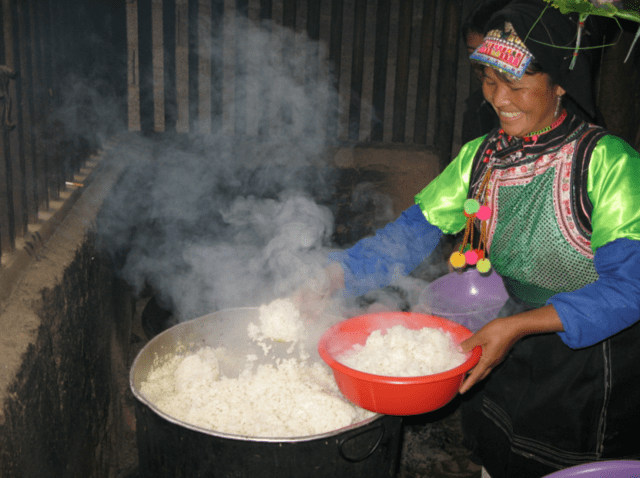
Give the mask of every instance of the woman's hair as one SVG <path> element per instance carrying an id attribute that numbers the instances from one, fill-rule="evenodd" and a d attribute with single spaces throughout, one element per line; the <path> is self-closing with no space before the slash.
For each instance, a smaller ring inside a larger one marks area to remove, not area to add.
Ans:
<path id="1" fill-rule="evenodd" d="M 486 25 L 493 14 L 505 7 L 512 0 L 480 0 L 474 7 L 472 11 L 466 17 L 461 26 L 461 30 L 463 38 L 465 41 L 470 32 L 474 32 L 484 34 Z"/>

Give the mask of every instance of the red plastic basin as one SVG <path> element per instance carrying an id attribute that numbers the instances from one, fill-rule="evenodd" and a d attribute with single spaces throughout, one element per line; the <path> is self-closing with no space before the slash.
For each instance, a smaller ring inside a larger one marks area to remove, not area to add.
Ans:
<path id="1" fill-rule="evenodd" d="M 362 408 L 386 415 L 416 415 L 436 410 L 450 402 L 455 396 L 467 372 L 477 364 L 481 355 L 481 348 L 477 347 L 472 350 L 463 364 L 451 370 L 432 375 L 416 377 L 389 377 L 357 371 L 338 362 L 336 358 L 356 344 L 364 345 L 369 335 L 376 330 L 385 331 L 389 328 L 398 325 L 414 330 L 426 327 L 437 328 L 449 333 L 456 343 L 460 343 L 471 336 L 472 332 L 464 326 L 443 318 L 424 314 L 404 312 L 385 312 L 364 315 L 351 318 L 341 322 L 328 329 L 319 341 L 318 350 L 321 357 L 332 369 L 337 385 L 345 397 Z"/>

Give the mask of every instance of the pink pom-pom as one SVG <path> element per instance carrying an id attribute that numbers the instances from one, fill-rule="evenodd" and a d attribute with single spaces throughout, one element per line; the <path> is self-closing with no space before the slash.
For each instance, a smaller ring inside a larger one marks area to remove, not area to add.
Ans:
<path id="1" fill-rule="evenodd" d="M 488 206 L 482 205 L 476 214 L 476 218 L 482 221 L 488 220 L 491 215 L 492 211 L 491 210 Z"/>
<path id="2" fill-rule="evenodd" d="M 478 261 L 479 258 L 477 252 L 474 250 L 469 250 L 464 254 L 466 263 L 470 265 L 475 265 Z"/>

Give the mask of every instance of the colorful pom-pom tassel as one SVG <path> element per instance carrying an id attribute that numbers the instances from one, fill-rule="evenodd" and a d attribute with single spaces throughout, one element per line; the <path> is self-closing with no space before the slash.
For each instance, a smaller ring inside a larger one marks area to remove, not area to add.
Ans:
<path id="1" fill-rule="evenodd" d="M 469 214 L 473 214 L 477 213 L 480 208 L 480 204 L 477 200 L 473 199 L 467 199 L 464 204 L 464 211 Z"/>
<path id="2" fill-rule="evenodd" d="M 457 269 L 460 268 L 464 267 L 466 264 L 465 255 L 459 252 L 454 252 L 450 257 L 449 261 L 452 266 Z"/>
<path id="3" fill-rule="evenodd" d="M 476 268 L 480 273 L 486 273 L 490 271 L 491 269 L 491 263 L 489 259 L 484 258 L 477 261 Z"/>
<path id="4" fill-rule="evenodd" d="M 478 261 L 478 255 L 475 250 L 468 250 L 464 255 L 465 260 L 467 264 L 471 265 L 475 265 Z"/>
<path id="5" fill-rule="evenodd" d="M 492 211 L 491 210 L 488 206 L 482 205 L 479 209 L 475 215 L 478 220 L 484 221 L 489 219 L 491 215 Z"/>

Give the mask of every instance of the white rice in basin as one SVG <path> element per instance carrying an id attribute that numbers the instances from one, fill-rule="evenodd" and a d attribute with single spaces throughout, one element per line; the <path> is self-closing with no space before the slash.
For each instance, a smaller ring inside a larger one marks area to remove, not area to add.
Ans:
<path id="1" fill-rule="evenodd" d="M 357 344 L 336 359 L 343 364 L 358 371 L 384 376 L 397 377 L 409 377 L 430 375 L 447 371 L 460 365 L 466 361 L 466 355 L 459 351 L 458 347 L 449 334 L 439 329 L 426 327 L 418 330 L 409 329 L 401 325 L 397 325 L 388 329 L 385 335 L 379 329 L 370 334 L 364 345 Z"/>

